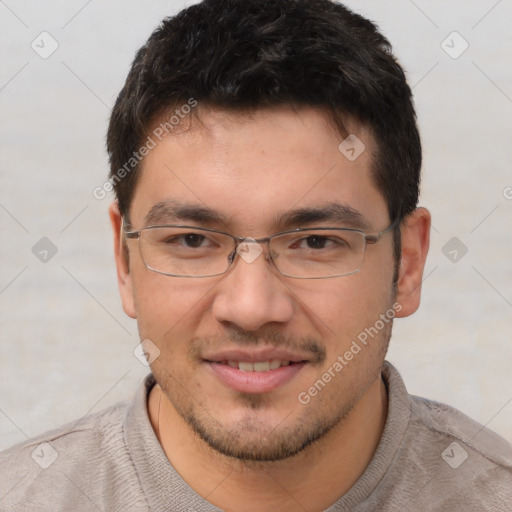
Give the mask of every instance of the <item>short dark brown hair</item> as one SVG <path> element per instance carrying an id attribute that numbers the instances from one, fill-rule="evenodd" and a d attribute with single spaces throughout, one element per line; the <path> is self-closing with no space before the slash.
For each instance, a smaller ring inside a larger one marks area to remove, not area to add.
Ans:
<path id="1" fill-rule="evenodd" d="M 110 161 L 110 177 L 122 214 L 127 216 L 137 180 L 140 160 L 132 158 L 147 138 L 151 126 L 164 112 L 193 100 L 210 107 L 232 110 L 247 110 L 285 106 L 318 108 L 326 111 L 335 121 L 340 133 L 344 134 L 343 117 L 352 117 L 370 128 L 377 145 L 373 154 L 373 174 L 376 185 L 386 199 L 390 218 L 400 220 L 415 209 L 418 199 L 421 162 L 421 146 L 410 89 L 402 69 L 392 54 L 390 44 L 373 23 L 338 3 L 326 0 L 205 0 L 183 10 L 175 16 L 166 18 L 137 53 L 127 78 L 113 109 L 108 130 L 107 145 Z"/>

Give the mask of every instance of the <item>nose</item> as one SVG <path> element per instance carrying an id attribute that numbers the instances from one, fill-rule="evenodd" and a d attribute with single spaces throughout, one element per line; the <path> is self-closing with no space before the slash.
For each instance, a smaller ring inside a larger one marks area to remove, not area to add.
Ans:
<path id="1" fill-rule="evenodd" d="M 279 275 L 265 255 L 262 247 L 257 244 L 250 244 L 246 246 L 242 244 L 238 247 L 233 264 L 216 288 L 217 292 L 212 306 L 213 314 L 217 321 L 247 331 L 256 331 L 270 323 L 285 323 L 291 320 L 294 310 L 293 295 L 284 282 L 285 278 Z"/>

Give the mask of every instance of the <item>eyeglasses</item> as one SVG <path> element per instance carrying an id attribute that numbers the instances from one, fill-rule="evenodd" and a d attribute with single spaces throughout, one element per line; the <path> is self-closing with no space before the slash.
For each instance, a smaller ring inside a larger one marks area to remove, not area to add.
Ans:
<path id="1" fill-rule="evenodd" d="M 301 279 L 317 279 L 346 276 L 356 273 L 360 270 L 364 261 L 367 244 L 376 244 L 384 235 L 398 224 L 396 220 L 382 231 L 374 235 L 369 235 L 358 229 L 322 227 L 312 228 L 302 228 L 281 232 L 265 238 L 256 239 L 240 237 L 212 229 L 181 225 L 146 226 L 136 231 L 123 230 L 127 239 L 138 239 L 140 253 L 145 266 L 151 271 L 168 276 L 197 278 L 218 276 L 226 273 L 238 255 L 250 264 L 264 251 L 260 244 L 268 244 L 267 257 L 280 274 L 287 277 Z"/>

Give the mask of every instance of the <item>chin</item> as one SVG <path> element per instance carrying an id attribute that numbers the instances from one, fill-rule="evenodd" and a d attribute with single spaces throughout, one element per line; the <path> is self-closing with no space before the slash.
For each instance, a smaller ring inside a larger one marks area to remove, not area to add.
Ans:
<path id="1" fill-rule="evenodd" d="M 268 418 L 275 415 L 264 414 L 266 421 L 257 413 L 250 411 L 227 424 L 224 417 L 221 423 L 208 414 L 197 414 L 198 411 L 191 411 L 187 414 L 182 414 L 183 418 L 200 439 L 210 448 L 221 455 L 244 462 L 267 462 L 284 460 L 295 456 L 305 451 L 309 446 L 323 438 L 346 416 L 343 410 L 337 416 L 322 420 L 309 416 L 290 418 L 290 412 L 273 419 Z M 264 397 L 255 397 L 259 399 Z"/>

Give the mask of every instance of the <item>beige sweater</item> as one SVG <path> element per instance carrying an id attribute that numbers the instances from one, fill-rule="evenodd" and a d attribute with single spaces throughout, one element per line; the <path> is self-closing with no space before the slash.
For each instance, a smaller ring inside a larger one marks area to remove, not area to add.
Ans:
<path id="1" fill-rule="evenodd" d="M 147 411 L 147 395 L 155 381 L 150 373 L 146 378 L 132 403 L 120 403 L 105 410 L 20 444 L 0 453 L 0 511 L 51 512 L 113 511 L 126 512 L 158 511 L 207 512 L 219 510 L 194 492 L 172 467 L 161 448 L 149 422 Z M 506 441 L 456 410 L 445 405 L 409 395 L 399 374 L 389 363 L 384 363 L 383 374 L 389 396 L 388 418 L 377 451 L 362 476 L 350 490 L 329 508 L 327 512 L 342 511 L 417 511 L 512 512 L 512 448 Z"/>

